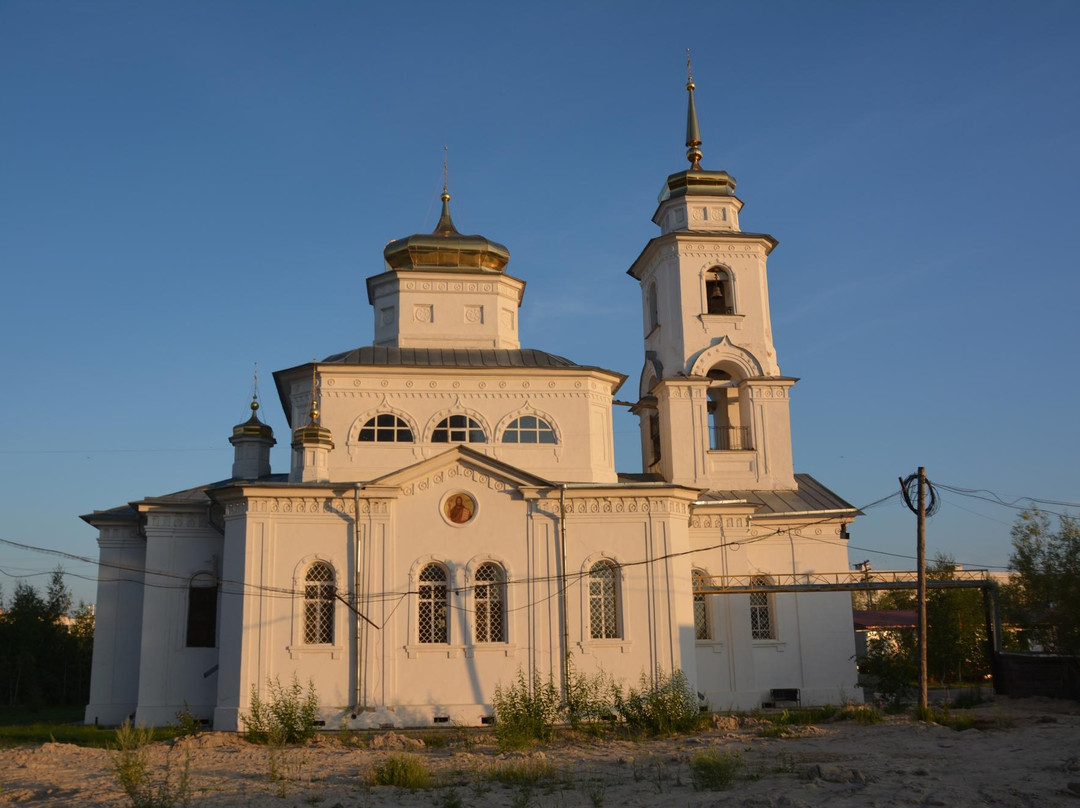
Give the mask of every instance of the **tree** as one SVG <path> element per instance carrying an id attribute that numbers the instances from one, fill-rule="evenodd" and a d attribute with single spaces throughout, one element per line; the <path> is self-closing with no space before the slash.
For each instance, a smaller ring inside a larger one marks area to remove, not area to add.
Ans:
<path id="1" fill-rule="evenodd" d="M 0 614 L 0 701 L 12 705 L 41 706 L 47 704 L 85 704 L 89 693 L 89 672 L 92 649 L 93 613 L 91 608 L 81 604 L 73 619 L 68 616 L 71 606 L 71 595 L 63 581 L 63 570 L 58 568 L 53 572 L 44 599 L 33 586 L 21 580 L 17 582 L 6 611 Z"/>
<path id="2" fill-rule="evenodd" d="M 72 597 L 64 581 L 64 572 L 62 566 L 58 565 L 51 574 L 47 590 L 45 602 L 48 620 L 55 622 L 68 615 L 72 604 Z"/>
<path id="3" fill-rule="evenodd" d="M 1080 654 L 1080 520 L 1070 515 L 1058 515 L 1057 530 L 1054 529 L 1049 515 L 1036 508 L 1022 513 L 1012 527 L 1013 554 L 1010 558 L 1010 568 L 1017 574 L 1005 590 L 1010 619 L 1023 627 L 1022 631 L 1029 643 L 1041 645 L 1047 651 L 1068 654 Z"/>
<path id="4" fill-rule="evenodd" d="M 980 678 L 988 671 L 986 627 L 981 594 L 975 589 L 959 589 L 931 588 L 927 596 L 928 632 L 927 663 L 929 677 L 944 683 L 970 682 Z M 928 580 L 947 581 L 956 578 L 957 565 L 951 556 L 939 553 L 928 568 L 927 574 Z"/>
<path id="5" fill-rule="evenodd" d="M 930 679 L 945 684 L 976 681 L 989 671 L 987 652 L 985 620 L 980 593 L 970 589 L 929 588 L 927 602 L 928 641 L 927 664 Z M 888 701 L 898 703 L 910 694 L 918 673 L 917 638 L 914 629 L 897 629 L 868 642 L 868 653 L 860 669 L 876 679 L 875 690 Z M 877 597 L 878 608 L 888 610 L 915 610 L 917 597 L 913 590 L 891 590 Z M 956 577 L 957 565 L 949 555 L 938 554 L 927 567 L 927 578 L 932 581 L 952 580 Z"/>

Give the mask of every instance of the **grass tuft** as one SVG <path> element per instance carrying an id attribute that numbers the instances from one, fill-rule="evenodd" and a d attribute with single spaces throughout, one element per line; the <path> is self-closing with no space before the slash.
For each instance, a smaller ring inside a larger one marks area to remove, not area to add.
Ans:
<path id="1" fill-rule="evenodd" d="M 743 758 L 738 751 L 722 752 L 718 750 L 699 751 L 690 757 L 689 764 L 691 781 L 695 790 L 702 791 L 711 791 L 730 789 L 743 768 Z"/>
<path id="2" fill-rule="evenodd" d="M 391 786 L 415 790 L 431 788 L 434 780 L 424 761 L 420 758 L 410 755 L 393 755 L 388 757 L 374 767 L 371 780 L 373 785 Z"/>

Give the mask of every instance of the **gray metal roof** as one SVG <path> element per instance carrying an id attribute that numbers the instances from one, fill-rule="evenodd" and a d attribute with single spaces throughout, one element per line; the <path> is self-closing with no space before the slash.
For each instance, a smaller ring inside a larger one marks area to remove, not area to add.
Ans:
<path id="1" fill-rule="evenodd" d="M 321 361 L 325 364 L 338 364 L 384 366 L 493 368 L 549 368 L 594 369 L 612 373 L 601 368 L 579 365 L 566 358 L 534 349 L 401 348 L 380 346 L 363 346 L 346 352 L 334 354 Z"/>
<path id="2" fill-rule="evenodd" d="M 743 500 L 758 507 L 754 515 L 780 515 L 791 513 L 842 511 L 858 512 L 856 508 L 807 474 L 794 474 L 797 488 L 793 490 L 711 490 L 701 496 L 700 502 Z"/>
<path id="3" fill-rule="evenodd" d="M 104 510 L 96 510 L 89 514 L 80 515 L 81 519 L 91 524 L 104 520 L 127 519 L 136 520 L 138 516 L 137 505 L 141 503 L 185 505 L 207 503 L 211 502 L 206 491 L 240 482 L 258 484 L 288 482 L 288 474 L 276 473 L 254 480 L 242 480 L 235 477 L 163 495 L 147 497 L 127 504 Z"/>

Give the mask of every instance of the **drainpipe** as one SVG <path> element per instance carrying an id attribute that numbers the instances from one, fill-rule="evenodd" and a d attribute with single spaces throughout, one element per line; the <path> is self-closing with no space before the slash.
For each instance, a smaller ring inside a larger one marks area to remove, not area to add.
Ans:
<path id="1" fill-rule="evenodd" d="M 569 658 L 570 654 L 566 591 L 567 586 L 566 565 L 566 535 L 565 498 L 566 484 L 561 482 L 559 494 L 560 508 L 559 524 L 560 562 L 558 578 L 560 595 L 560 617 L 563 643 L 562 664 L 562 695 L 564 704 L 568 700 L 570 683 L 570 676 L 569 671 L 570 665 Z"/>
<path id="2" fill-rule="evenodd" d="M 356 672 L 355 681 L 357 690 L 355 702 L 357 711 L 366 710 L 367 706 L 366 700 L 367 692 L 365 680 L 367 655 L 366 648 L 367 629 L 362 621 L 354 617 L 356 621 Z M 354 512 L 353 537 L 356 568 L 354 589 L 358 605 L 361 601 L 362 590 L 366 568 L 361 552 L 360 527 L 360 502 L 359 493 L 362 486 L 357 484 L 354 488 Z"/>

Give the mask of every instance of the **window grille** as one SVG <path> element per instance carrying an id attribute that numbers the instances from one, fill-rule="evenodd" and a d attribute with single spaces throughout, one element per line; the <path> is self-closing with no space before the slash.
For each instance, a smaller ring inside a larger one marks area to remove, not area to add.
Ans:
<path id="1" fill-rule="evenodd" d="M 502 569 L 495 563 L 484 563 L 476 570 L 474 591 L 475 621 L 475 642 L 506 642 L 504 614 L 505 594 L 505 582 Z"/>
<path id="2" fill-rule="evenodd" d="M 414 441 L 413 434 L 406 421 L 391 413 L 381 413 L 368 420 L 361 429 L 357 439 L 362 442 L 393 442 L 410 443 Z"/>
<path id="3" fill-rule="evenodd" d="M 189 587 L 189 591 L 186 639 L 186 647 L 216 647 L 216 619 L 218 588 L 216 581 L 209 574 L 201 573 L 193 577 Z"/>
<path id="4" fill-rule="evenodd" d="M 554 444 L 558 442 L 553 427 L 545 420 L 536 416 L 520 416 L 509 424 L 504 431 L 502 438 L 502 443 L 538 444 Z"/>
<path id="5" fill-rule="evenodd" d="M 591 567 L 589 577 L 590 635 L 592 639 L 619 639 L 619 624 L 616 571 L 614 565 L 608 561 L 599 561 Z"/>
<path id="6" fill-rule="evenodd" d="M 695 592 L 693 596 L 695 639 L 700 641 L 712 639 L 711 623 L 709 612 L 709 597 L 703 592 Z M 692 577 L 695 589 L 708 585 L 708 576 L 703 570 L 694 570 Z"/>
<path id="7" fill-rule="evenodd" d="M 419 578 L 418 641 L 422 643 L 449 643 L 448 620 L 448 599 L 447 570 L 438 564 L 430 564 L 421 571 Z"/>
<path id="8" fill-rule="evenodd" d="M 776 640 L 775 623 L 773 618 L 771 598 L 769 592 L 753 592 L 749 594 L 750 602 L 750 612 L 752 639 L 757 640 Z M 753 576 L 750 582 L 751 586 L 768 586 L 772 584 L 771 579 L 766 576 Z"/>
<path id="9" fill-rule="evenodd" d="M 431 439 L 433 443 L 487 443 L 487 438 L 479 423 L 467 415 L 451 415 L 444 419 L 434 428 Z"/>
<path id="10" fill-rule="evenodd" d="M 332 567 L 324 562 L 317 562 L 309 568 L 305 578 L 304 611 L 304 643 L 309 644 L 334 644 L 334 573 Z"/>

